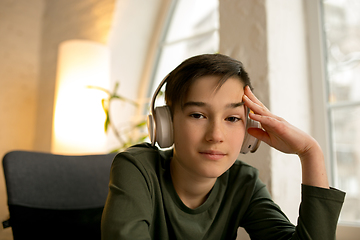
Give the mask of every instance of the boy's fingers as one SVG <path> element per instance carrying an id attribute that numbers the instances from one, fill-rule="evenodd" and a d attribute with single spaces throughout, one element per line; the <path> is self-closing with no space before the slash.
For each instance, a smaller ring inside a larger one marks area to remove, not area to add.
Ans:
<path id="1" fill-rule="evenodd" d="M 256 102 L 249 97 L 250 96 L 246 95 L 247 94 L 243 95 L 243 100 L 246 106 L 250 108 L 254 113 L 262 115 L 269 115 L 270 112 L 269 111 L 261 102 L 257 100 L 257 102 Z"/>
<path id="2" fill-rule="evenodd" d="M 244 101 L 246 106 L 250 108 L 254 113 L 263 116 L 268 116 L 281 121 L 282 119 L 279 117 L 271 113 L 269 109 L 259 100 L 256 97 L 252 92 L 249 86 L 246 86 L 245 90 L 245 94 L 243 96 L 243 101 Z"/>
<path id="3" fill-rule="evenodd" d="M 249 86 L 246 86 L 245 89 L 245 96 L 247 96 L 251 101 L 264 108 L 267 110 L 267 109 L 263 103 L 253 94 Z"/>
<path id="4" fill-rule="evenodd" d="M 244 95 L 245 99 L 247 97 L 249 101 L 248 100 L 249 103 L 252 102 L 256 104 L 256 105 L 253 105 L 255 108 L 256 106 L 257 105 L 264 109 L 268 111 L 269 111 L 262 102 L 258 99 L 257 98 L 252 92 L 249 86 L 246 86 L 245 89 Z"/>

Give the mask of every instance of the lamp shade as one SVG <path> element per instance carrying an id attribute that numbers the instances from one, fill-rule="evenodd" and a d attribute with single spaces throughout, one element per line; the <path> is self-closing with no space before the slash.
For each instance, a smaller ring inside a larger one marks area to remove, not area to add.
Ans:
<path id="1" fill-rule="evenodd" d="M 101 105 L 101 99 L 107 95 L 102 91 L 88 87 L 91 86 L 101 87 L 107 89 L 109 88 L 110 77 L 109 52 L 107 46 L 95 42 L 79 40 L 72 40 L 61 43 L 59 47 L 55 95 L 52 140 L 52 152 L 60 154 L 83 154 L 102 153 L 106 151 L 106 136 L 104 129 L 105 114 Z"/>

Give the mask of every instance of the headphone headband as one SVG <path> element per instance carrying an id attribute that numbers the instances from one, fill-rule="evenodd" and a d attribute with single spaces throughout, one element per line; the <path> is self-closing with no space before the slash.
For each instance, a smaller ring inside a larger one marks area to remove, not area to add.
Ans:
<path id="1" fill-rule="evenodd" d="M 155 111 L 155 102 L 156 98 L 162 87 L 165 83 L 169 75 L 169 74 L 165 76 L 158 86 L 154 93 L 150 103 L 150 114 L 154 115 Z"/>

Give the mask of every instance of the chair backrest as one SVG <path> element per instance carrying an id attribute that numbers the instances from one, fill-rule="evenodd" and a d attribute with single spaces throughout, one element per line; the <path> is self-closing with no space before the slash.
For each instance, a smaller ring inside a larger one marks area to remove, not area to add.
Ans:
<path id="1" fill-rule="evenodd" d="M 116 154 L 71 156 L 25 151 L 13 151 L 6 154 L 3 159 L 3 166 L 7 191 L 10 216 L 10 222 L 13 232 L 14 239 L 100 239 L 100 224 L 102 211 L 107 197 L 110 169 L 112 161 Z"/>

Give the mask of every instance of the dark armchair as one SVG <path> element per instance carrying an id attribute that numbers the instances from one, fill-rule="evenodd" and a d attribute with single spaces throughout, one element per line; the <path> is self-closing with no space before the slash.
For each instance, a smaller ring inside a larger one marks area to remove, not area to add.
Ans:
<path id="1" fill-rule="evenodd" d="M 7 191 L 10 216 L 8 223 L 12 228 L 14 240 L 25 239 L 100 239 L 100 224 L 102 211 L 107 197 L 110 168 L 115 154 L 75 156 L 68 156 L 26 151 L 13 151 L 6 154 L 3 159 L 3 166 Z"/>

